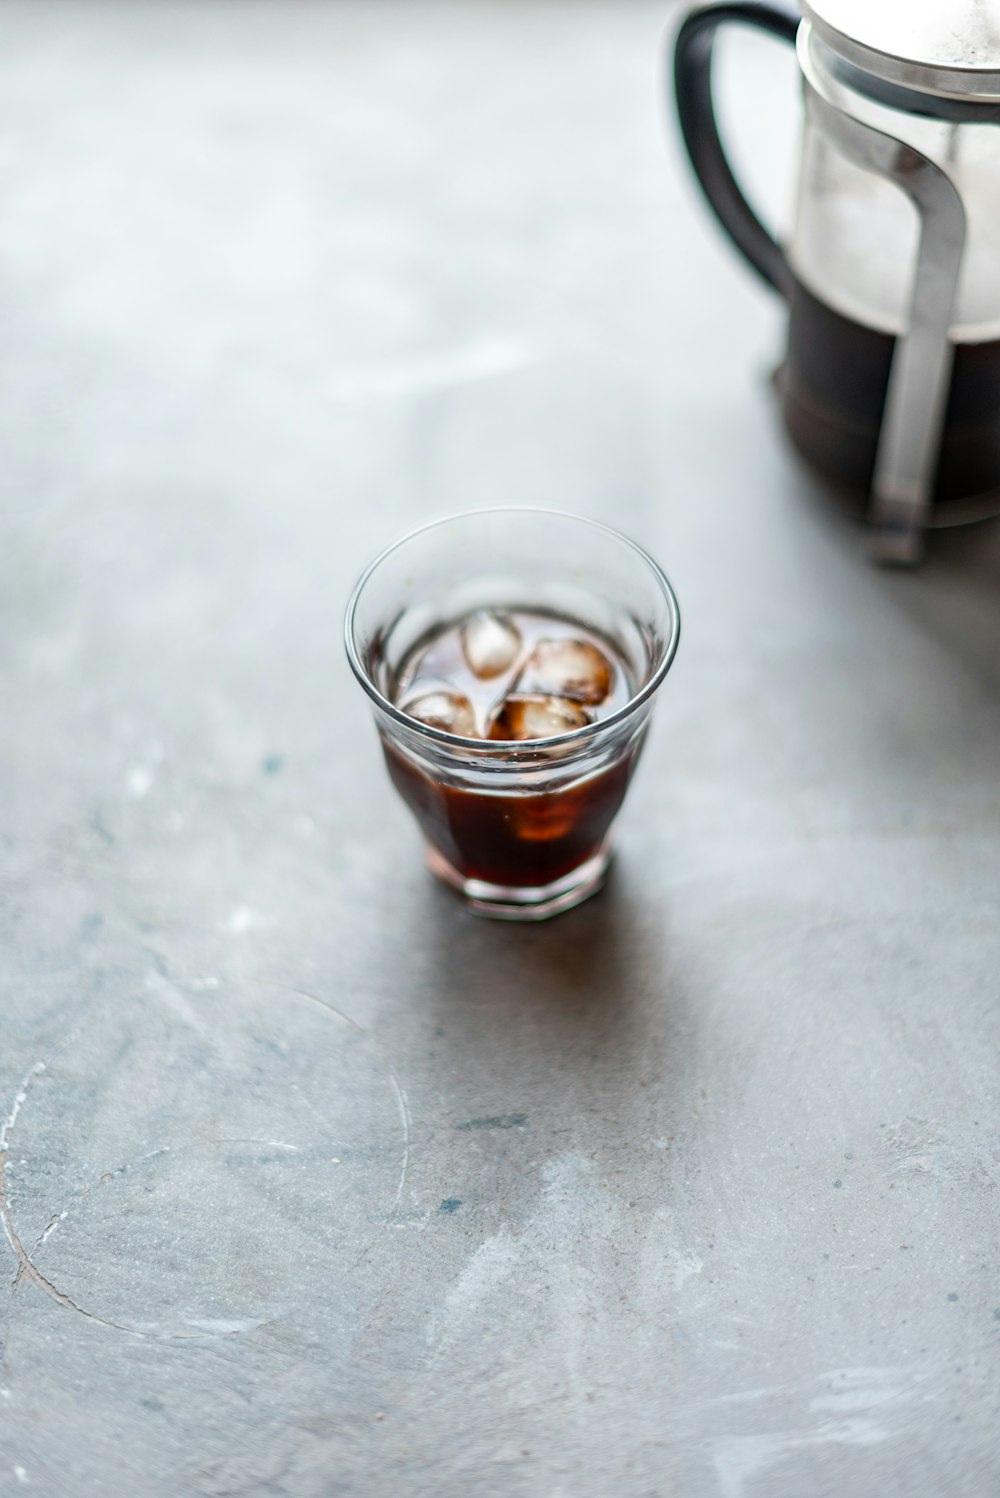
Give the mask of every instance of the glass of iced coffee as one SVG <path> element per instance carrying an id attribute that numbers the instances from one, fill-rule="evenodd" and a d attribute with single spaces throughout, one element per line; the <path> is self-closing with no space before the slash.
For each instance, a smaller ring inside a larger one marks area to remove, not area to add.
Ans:
<path id="1" fill-rule="evenodd" d="M 390 778 L 424 833 L 429 867 L 480 913 L 512 920 L 539 920 L 572 907 L 600 888 L 610 859 L 610 833 L 640 753 L 654 698 L 674 658 L 679 638 L 679 607 L 665 574 L 644 550 L 608 527 L 564 513 L 514 508 L 471 512 L 429 524 L 392 545 L 367 568 L 352 594 L 346 615 L 346 648 L 352 668 L 371 701 Z"/>

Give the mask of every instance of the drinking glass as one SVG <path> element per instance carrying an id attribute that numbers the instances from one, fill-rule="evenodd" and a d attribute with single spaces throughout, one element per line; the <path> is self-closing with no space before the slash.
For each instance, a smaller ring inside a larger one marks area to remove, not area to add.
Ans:
<path id="1" fill-rule="evenodd" d="M 345 620 L 346 649 L 352 669 L 369 697 L 391 781 L 421 827 L 432 872 L 460 892 L 474 912 L 510 920 L 539 920 L 575 906 L 600 888 L 611 856 L 610 835 L 642 747 L 655 695 L 665 678 L 678 646 L 680 623 L 677 601 L 664 572 L 642 548 L 605 525 L 567 514 L 523 507 L 467 512 L 426 525 L 387 548 L 369 565 L 352 592 Z M 479 609 L 547 615 L 576 622 L 606 640 L 629 679 L 629 700 L 602 720 L 547 738 L 523 741 L 470 739 L 415 720 L 392 701 L 400 669 L 424 640 Z"/>

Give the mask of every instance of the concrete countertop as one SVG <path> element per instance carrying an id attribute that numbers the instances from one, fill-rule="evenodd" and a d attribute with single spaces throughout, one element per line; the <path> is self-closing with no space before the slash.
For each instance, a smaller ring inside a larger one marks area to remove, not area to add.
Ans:
<path id="1" fill-rule="evenodd" d="M 885 574 L 781 442 L 766 378 L 781 348 L 781 309 L 751 283 L 709 224 L 665 129 L 658 79 L 673 5 L 645 3 L 7 3 L 0 4 L 0 916 L 3 1251 L 0 1494 L 47 1498 L 391 1497 L 396 1498 L 994 1498 L 999 1484 L 1000 530 L 991 525 L 938 536 L 922 573 Z M 341 656 L 340 621 L 349 584 L 374 550 L 423 518 L 505 501 L 547 504 L 615 522 L 654 551 L 678 588 L 685 633 L 626 812 L 613 880 L 599 900 L 536 930 L 478 922 L 423 872 L 417 835 L 385 782 L 365 704 Z M 730 119 L 751 173 L 777 206 L 796 116 L 790 59 L 746 37 L 724 59 Z"/>

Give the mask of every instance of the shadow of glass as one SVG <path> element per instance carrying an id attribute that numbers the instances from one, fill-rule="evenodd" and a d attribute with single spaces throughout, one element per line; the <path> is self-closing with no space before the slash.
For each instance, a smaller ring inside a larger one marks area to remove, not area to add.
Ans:
<path id="1" fill-rule="evenodd" d="M 669 957 L 665 915 L 635 866 L 623 860 L 600 894 L 573 911 L 536 925 L 497 922 L 474 916 L 451 891 L 427 879 L 421 896 L 410 909 L 407 926 L 420 937 L 419 962 L 406 971 L 410 1050 L 400 1070 L 413 1112 L 415 1149 L 412 1181 L 421 1184 L 439 1213 L 465 1213 L 471 1231 L 488 1232 L 529 1219 L 559 1182 L 575 1181 L 571 1195 L 584 1207 L 596 1191 L 605 1205 L 629 1210 L 661 1174 L 677 1116 L 693 1109 L 694 1050 L 701 1035 Z"/>
<path id="2" fill-rule="evenodd" d="M 652 1031 L 668 1025 L 676 999 L 664 947 L 664 930 L 647 898 L 636 899 L 636 876 L 613 865 L 605 889 L 585 904 L 550 921 L 536 924 L 501 923 L 473 916 L 453 893 L 428 881 L 422 919 L 428 989 L 426 1016 L 439 1038 L 447 1036 L 451 1053 L 478 1072 L 542 1075 L 546 1067 L 555 1075 L 598 1066 L 618 1074 L 637 1069 Z"/>

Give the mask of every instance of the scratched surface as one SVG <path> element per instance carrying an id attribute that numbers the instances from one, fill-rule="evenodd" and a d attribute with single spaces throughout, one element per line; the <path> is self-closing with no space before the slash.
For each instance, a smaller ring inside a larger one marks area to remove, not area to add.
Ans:
<path id="1" fill-rule="evenodd" d="M 657 89 L 660 39 L 675 11 L 663 4 L 76 4 L 0 4 L 0 1010 L 1 1495 L 138 1498 L 609 1498 L 994 1498 L 1000 1487 L 999 994 L 1000 534 L 988 528 L 940 538 L 921 576 L 883 575 L 789 457 L 776 434 L 765 374 L 780 345 L 780 313 L 718 244 L 664 135 Z M 340 616 L 350 580 L 375 549 L 420 518 L 511 499 L 618 521 L 660 556 L 680 594 L 686 633 L 621 830 L 615 877 L 599 901 L 535 931 L 477 923 L 423 873 L 415 834 L 388 793 L 361 698 L 340 656 Z M 785 57 L 749 42 L 724 58 L 730 118 L 771 212 L 795 112 Z"/>

